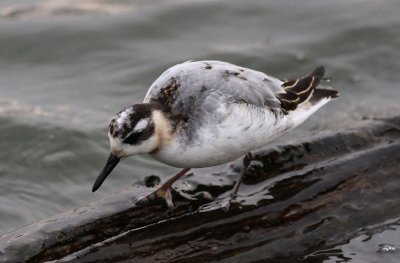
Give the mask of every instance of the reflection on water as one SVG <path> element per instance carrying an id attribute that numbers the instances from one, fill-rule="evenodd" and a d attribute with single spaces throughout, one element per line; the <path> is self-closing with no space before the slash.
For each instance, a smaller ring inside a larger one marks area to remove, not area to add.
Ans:
<path id="1" fill-rule="evenodd" d="M 352 239 L 346 244 L 338 246 L 329 250 L 317 251 L 300 259 L 306 261 L 320 260 L 326 263 L 343 262 L 377 262 L 394 263 L 399 261 L 400 253 L 400 240 L 399 236 L 400 226 L 400 219 L 390 221 L 383 224 L 377 225 L 360 231 L 355 238 Z"/>
<path id="2" fill-rule="evenodd" d="M 109 119 L 124 106 L 141 101 L 151 83 L 163 70 L 176 63 L 192 59 L 211 59 L 224 60 L 269 73 L 280 78 L 289 78 L 307 73 L 318 64 L 324 64 L 333 86 L 341 92 L 342 97 L 324 108 L 298 129 L 279 141 L 284 143 L 291 138 L 304 137 L 319 131 L 347 126 L 364 116 L 388 116 L 399 114 L 400 46 L 399 1 L 326 1 L 322 2 L 289 0 L 275 1 L 254 0 L 186 1 L 137 1 L 131 0 L 107 1 L 5 0 L 0 3 L 0 158 L 0 216 L 0 233 L 5 233 L 34 221 L 100 198 L 114 191 L 118 191 L 145 175 L 154 174 L 165 175 L 176 170 L 144 157 L 136 157 L 124 160 L 99 193 L 93 194 L 90 190 L 93 181 L 102 167 L 108 151 L 106 129 Z M 389 232 L 384 231 L 378 244 L 400 244 L 399 240 L 390 241 Z M 367 248 L 368 243 L 359 241 L 359 248 Z"/>

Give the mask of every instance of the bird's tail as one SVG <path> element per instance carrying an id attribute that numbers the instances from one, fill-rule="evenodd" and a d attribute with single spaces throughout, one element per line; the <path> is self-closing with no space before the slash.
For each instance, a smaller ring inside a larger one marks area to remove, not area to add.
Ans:
<path id="1" fill-rule="evenodd" d="M 281 93 L 277 95 L 277 96 L 281 103 L 281 107 L 285 114 L 289 114 L 290 111 L 293 111 L 303 104 L 309 102 L 312 104 L 316 104 L 321 100 L 325 98 L 331 99 L 339 96 L 337 90 L 317 88 L 324 75 L 325 71 L 324 66 L 318 66 L 313 72 L 306 76 L 298 79 L 285 81 L 282 85 L 284 89 L 285 93 Z"/>
<path id="2" fill-rule="evenodd" d="M 282 111 L 288 116 L 288 120 L 290 120 L 292 127 L 296 127 L 307 119 L 307 118 L 332 99 L 338 97 L 339 95 L 338 91 L 327 88 L 317 88 L 323 77 L 325 72 L 325 68 L 321 66 L 316 68 L 313 72 L 306 76 L 298 79 L 284 82 L 282 86 L 286 92 L 277 96 L 281 102 Z"/>

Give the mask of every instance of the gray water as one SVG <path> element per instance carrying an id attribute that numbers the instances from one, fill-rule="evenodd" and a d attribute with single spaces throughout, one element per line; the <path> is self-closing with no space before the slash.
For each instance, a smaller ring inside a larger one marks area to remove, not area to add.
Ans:
<path id="1" fill-rule="evenodd" d="M 301 1 L 295 0 L 273 1 L 256 0 L 252 1 L 230 0 L 209 1 L 201 0 L 139 0 L 102 1 L 98 0 L 2 0 L 0 7 L 0 235 L 49 216 L 101 198 L 113 192 L 117 192 L 145 175 L 155 174 L 166 176 L 177 169 L 158 163 L 145 156 L 132 157 L 121 163 L 97 193 L 91 193 L 91 185 L 105 162 L 109 149 L 106 131 L 109 121 L 114 114 L 124 107 L 141 101 L 152 81 L 168 67 L 187 60 L 213 59 L 226 61 L 262 71 L 283 79 L 300 76 L 323 64 L 332 80 L 329 84 L 340 91 L 341 97 L 320 110 L 303 125 L 277 142 L 285 142 L 301 137 L 307 137 L 325 130 L 334 130 L 348 126 L 365 117 L 386 117 L 400 114 L 400 86 L 400 1 L 369 0 Z M 399 228 L 395 241 L 390 235 L 390 242 L 400 246 Z M 385 233 L 375 237 L 385 244 Z M 377 252 L 364 247 L 361 254 Z"/>

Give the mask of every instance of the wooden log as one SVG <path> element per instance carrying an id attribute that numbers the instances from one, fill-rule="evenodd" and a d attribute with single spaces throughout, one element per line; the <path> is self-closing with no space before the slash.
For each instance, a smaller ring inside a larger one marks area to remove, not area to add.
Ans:
<path id="1" fill-rule="evenodd" d="M 121 192 L 94 203 L 54 216 L 0 237 L 0 262 L 40 262 L 54 260 L 61 262 L 97 262 L 104 259 L 113 262 L 134 260 L 138 262 L 194 262 L 218 260 L 241 262 L 255 261 L 272 262 L 290 262 L 318 250 L 330 248 L 348 241 L 364 227 L 396 217 L 400 214 L 400 117 L 390 119 L 366 121 L 349 130 L 326 134 L 298 143 L 256 152 L 237 199 L 226 212 L 227 198 L 240 169 L 240 161 L 216 168 L 194 170 L 193 174 L 176 185 L 188 191 L 208 191 L 215 197 L 214 201 L 187 201 L 174 196 L 176 207 L 168 210 L 162 201 L 139 207 L 134 204 L 137 198 L 151 191 L 148 186 L 157 178 L 153 176 Z"/>

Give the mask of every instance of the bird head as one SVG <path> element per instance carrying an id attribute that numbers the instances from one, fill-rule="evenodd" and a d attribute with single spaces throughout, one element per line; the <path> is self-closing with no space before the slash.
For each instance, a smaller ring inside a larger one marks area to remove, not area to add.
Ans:
<path id="1" fill-rule="evenodd" d="M 168 131 L 168 123 L 163 113 L 153 105 L 148 103 L 143 103 L 130 106 L 124 109 L 114 116 L 110 123 L 108 131 L 108 135 L 110 142 L 111 153 L 108 158 L 105 166 L 97 178 L 93 186 L 92 191 L 96 191 L 101 185 L 117 164 L 123 159 L 129 156 L 137 154 L 155 152 L 160 146 L 165 135 Z"/>

